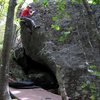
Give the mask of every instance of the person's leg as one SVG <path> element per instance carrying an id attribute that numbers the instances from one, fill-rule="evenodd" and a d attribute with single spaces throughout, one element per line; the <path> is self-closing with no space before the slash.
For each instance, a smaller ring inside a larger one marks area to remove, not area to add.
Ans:
<path id="1" fill-rule="evenodd" d="M 27 22 L 28 25 L 33 28 L 40 28 L 40 26 L 36 25 L 35 21 L 32 19 L 27 17 L 23 17 L 23 21 L 24 19 L 26 23 Z"/>

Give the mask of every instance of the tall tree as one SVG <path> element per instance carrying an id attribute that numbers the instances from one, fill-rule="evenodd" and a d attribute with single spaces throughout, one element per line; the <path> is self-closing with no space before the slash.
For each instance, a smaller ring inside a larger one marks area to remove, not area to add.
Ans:
<path id="1" fill-rule="evenodd" d="M 12 33 L 13 27 L 13 23 L 14 15 L 14 11 L 16 4 L 16 0 L 10 0 L 9 3 L 9 5 L 7 15 L 6 25 L 4 39 L 2 53 L 1 63 L 0 68 L 0 100 L 10 100 L 9 92 L 8 83 L 9 71 L 8 73 L 9 65 L 10 52 L 11 48 L 12 36 L 13 31 Z"/>

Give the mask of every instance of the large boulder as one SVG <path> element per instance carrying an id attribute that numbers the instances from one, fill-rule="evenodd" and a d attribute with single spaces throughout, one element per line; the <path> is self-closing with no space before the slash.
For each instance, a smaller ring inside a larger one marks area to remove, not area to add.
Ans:
<path id="1" fill-rule="evenodd" d="M 90 34 L 88 30 L 87 16 L 85 10 L 82 5 L 71 5 L 69 4 L 65 6 L 66 9 L 62 12 L 64 13 L 57 22 L 58 26 L 59 24 L 60 30 L 54 30 L 53 25 L 57 23 L 53 20 L 54 16 L 57 16 L 58 13 L 56 5 L 54 2 L 50 2 L 46 7 L 44 6 L 40 3 L 34 4 L 34 8 L 35 12 L 33 17 L 32 18 L 35 22 L 36 24 L 40 26 L 40 28 L 36 29 L 30 30 L 28 26 L 22 25 L 21 28 L 21 35 L 23 46 L 25 49 L 26 54 L 33 60 L 42 64 L 45 64 L 56 76 L 56 68 L 58 65 L 61 66 L 62 72 L 64 76 L 64 78 L 63 76 L 65 82 L 66 90 L 68 94 L 72 99 L 73 100 L 88 100 L 93 96 L 98 97 L 100 88 L 99 81 L 96 74 L 94 73 L 89 73 L 94 70 L 90 69 L 91 66 L 96 66 L 95 70 L 100 70 L 100 53 L 99 42 L 93 36 L 92 34 L 90 37 Z M 100 16 L 100 11 L 97 9 L 100 9 L 100 5 L 96 5 L 96 6 L 97 7 L 93 6 L 93 10 L 95 7 L 97 18 Z M 69 14 L 70 16 L 67 15 Z M 97 93 L 98 95 L 95 94 Z"/>

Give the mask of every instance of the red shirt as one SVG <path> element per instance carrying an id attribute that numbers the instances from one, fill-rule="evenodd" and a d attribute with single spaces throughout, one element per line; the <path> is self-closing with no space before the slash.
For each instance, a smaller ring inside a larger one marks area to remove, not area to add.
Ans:
<path id="1" fill-rule="evenodd" d="M 20 16 L 22 17 L 26 17 L 30 15 L 30 11 L 29 7 L 27 7 L 22 10 L 24 11 L 22 11 Z"/>

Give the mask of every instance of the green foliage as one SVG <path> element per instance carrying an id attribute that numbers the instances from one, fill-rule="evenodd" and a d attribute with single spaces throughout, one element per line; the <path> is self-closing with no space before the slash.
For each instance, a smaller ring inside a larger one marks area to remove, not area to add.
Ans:
<path id="1" fill-rule="evenodd" d="M 91 95 L 90 96 L 90 100 L 100 100 L 100 94 L 98 90 L 97 92 L 96 86 L 94 82 L 86 81 L 88 82 L 83 82 L 81 86 L 82 90 L 85 91 L 83 90 L 89 91 Z M 90 65 L 92 66 L 88 66 L 88 72 L 92 75 L 96 76 L 96 77 L 100 78 L 100 72 L 98 71 L 97 70 L 97 66 L 95 65 Z"/>
<path id="2" fill-rule="evenodd" d="M 48 6 L 48 0 L 43 0 L 42 3 L 44 7 Z"/>
<path id="3" fill-rule="evenodd" d="M 97 66 L 93 65 L 89 66 L 88 67 L 88 72 L 93 75 L 94 75 L 99 78 L 100 78 L 100 71 L 97 71 Z"/>
<path id="4" fill-rule="evenodd" d="M 64 11 L 66 7 L 66 2 L 67 4 L 66 0 L 60 0 L 56 3 L 57 9 L 60 13 L 61 12 Z"/>
<path id="5" fill-rule="evenodd" d="M 62 32 L 60 38 L 59 36 L 58 41 L 64 43 L 64 42 L 68 37 L 68 36 L 70 33 L 70 31 L 66 32 Z"/>
<path id="6" fill-rule="evenodd" d="M 56 23 L 55 25 L 53 24 L 52 23 L 51 28 L 52 28 L 58 31 L 60 30 L 60 28 Z"/>
<path id="7" fill-rule="evenodd" d="M 87 68 L 96 69 L 97 67 L 98 66 L 92 65 Z"/>
<path id="8" fill-rule="evenodd" d="M 0 17 L 1 17 L 7 14 L 8 4 L 9 0 L 0 0 Z"/>
<path id="9" fill-rule="evenodd" d="M 96 4 L 100 4 L 100 0 L 85 0 L 89 2 L 87 3 Z M 78 3 L 82 3 L 82 0 L 71 0 L 72 5 L 73 4 Z"/>
<path id="10" fill-rule="evenodd" d="M 99 91 L 96 90 L 96 86 L 95 86 L 94 82 L 88 82 L 90 81 L 86 82 L 83 82 L 81 86 L 81 87 L 83 91 L 84 93 L 84 91 L 88 91 L 90 94 L 90 98 L 89 96 L 90 100 L 100 100 L 100 95 Z"/>
<path id="11" fill-rule="evenodd" d="M 90 97 L 91 100 L 95 100 L 95 96 L 93 95 L 91 96 Z"/>
<path id="12" fill-rule="evenodd" d="M 0 0 L 0 23 L 1 21 L 0 26 L 1 30 L 0 31 L 0 51 L 2 49 L 3 45 L 4 32 L 5 28 L 5 17 L 7 13 L 8 5 L 8 1 L 10 0 Z M 3 20 L 3 21 L 2 22 L 2 20 Z"/>
<path id="13" fill-rule="evenodd" d="M 82 2 L 82 0 L 71 0 L 71 2 L 72 4 L 77 3 L 78 3 L 78 4 Z"/>
<path id="14" fill-rule="evenodd" d="M 95 92 L 95 84 L 90 82 L 83 82 L 81 87 L 83 90 L 86 89 L 90 89 L 92 93 Z"/>
<path id="15" fill-rule="evenodd" d="M 17 0 L 17 3 L 20 3 L 24 0 Z"/>
<path id="16" fill-rule="evenodd" d="M 52 19 L 53 21 L 57 21 L 58 20 L 58 16 L 53 16 Z"/>
<path id="17" fill-rule="evenodd" d="M 38 2 L 36 1 L 38 0 L 33 0 L 34 3 Z"/>
<path id="18" fill-rule="evenodd" d="M 92 0 L 92 3 L 95 4 L 100 4 L 100 0 Z"/>
<path id="19" fill-rule="evenodd" d="M 56 13 L 57 14 L 52 17 L 52 21 L 56 24 L 52 24 L 51 27 L 51 28 L 55 28 L 54 29 L 59 31 L 60 29 L 59 24 L 58 24 L 60 19 L 67 18 L 69 18 L 69 15 L 66 11 L 66 4 L 67 4 L 66 0 L 59 0 L 57 1 L 56 2 L 56 11 L 55 9 Z"/>
<path id="20" fill-rule="evenodd" d="M 66 12 L 67 14 L 66 9 L 66 4 L 67 4 L 66 0 L 58 0 L 60 1 L 56 2 L 57 14 L 58 19 L 61 18 L 63 18 L 65 14 Z"/>
<path id="21" fill-rule="evenodd" d="M 45 7 L 49 6 L 48 5 L 49 0 L 33 0 L 34 3 L 39 2 Z"/>

